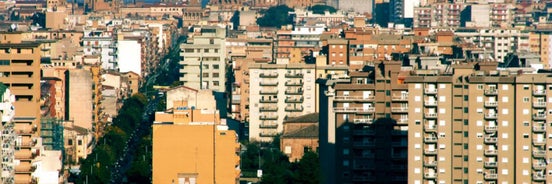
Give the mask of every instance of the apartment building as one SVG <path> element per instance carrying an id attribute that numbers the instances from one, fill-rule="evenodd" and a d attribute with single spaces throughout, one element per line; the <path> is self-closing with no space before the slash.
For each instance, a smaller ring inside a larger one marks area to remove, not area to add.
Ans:
<path id="1" fill-rule="evenodd" d="M 529 36 L 530 52 L 532 53 L 539 54 L 540 56 L 541 62 L 544 66 L 544 68 L 550 68 L 551 65 L 552 67 L 552 61 L 549 59 L 552 59 L 552 35 L 550 31 L 544 31 L 536 30 L 531 32 Z"/>
<path id="2" fill-rule="evenodd" d="M 218 110 L 191 109 L 185 101 L 181 101 L 171 112 L 157 112 L 155 116 L 155 121 L 152 126 L 153 134 L 152 182 L 161 184 L 174 182 L 183 183 L 217 183 L 232 184 L 237 183 L 240 175 L 239 165 L 241 160 L 238 155 L 240 148 L 237 138 L 237 134 L 233 130 L 229 130 L 225 123 L 220 120 Z"/>
<path id="3" fill-rule="evenodd" d="M 116 40 L 114 37 L 113 32 L 93 30 L 85 31 L 82 40 L 83 44 L 82 48 L 85 56 L 99 56 L 101 60 L 101 65 L 103 69 L 108 70 L 118 70 L 119 68 L 117 53 L 117 45 Z M 126 63 L 122 63 L 122 66 L 126 66 Z"/>
<path id="4" fill-rule="evenodd" d="M 0 143 L 2 147 L 0 151 L 0 156 L 2 159 L 0 163 L 2 169 L 0 175 L 0 183 L 11 184 L 15 182 L 14 178 L 15 172 L 14 151 L 15 153 L 15 140 L 17 133 L 14 129 L 14 124 L 13 120 L 14 116 L 14 109 L 13 104 L 15 99 L 6 85 L 0 83 L 0 90 L 1 98 L 0 109 L 2 112 L 2 123 L 0 126 L 1 135 L 0 133 Z"/>
<path id="5" fill-rule="evenodd" d="M 411 108 L 409 112 L 409 143 L 415 149 L 409 149 L 409 160 L 413 160 L 409 165 L 409 183 L 426 182 L 431 181 L 436 182 L 513 183 L 537 183 L 546 181 L 546 128 L 545 124 L 547 111 L 546 92 L 551 79 L 548 74 L 531 74 L 513 75 L 506 72 L 494 72 L 495 64 L 480 63 L 481 70 L 475 72 L 472 65 L 456 66 L 454 73 L 450 75 L 434 73 L 433 75 L 419 74 L 408 78 L 404 81 L 409 84 L 409 103 Z"/>
<path id="6" fill-rule="evenodd" d="M 39 43 L 35 42 L 23 42 L 20 32 L 0 32 L 0 49 L 0 72 L 3 77 L 0 78 L 0 82 L 4 83 L 11 91 L 15 97 L 14 106 L 16 110 L 14 118 L 14 130 L 17 132 L 16 143 L 15 162 L 20 164 L 15 165 L 15 183 L 30 183 L 32 180 L 31 174 L 33 171 L 31 168 L 31 162 L 37 155 L 35 145 L 40 127 L 40 60 Z"/>
<path id="7" fill-rule="evenodd" d="M 270 141 L 278 134 L 282 132 L 284 120 L 306 114 L 315 112 L 316 104 L 315 99 L 315 66 L 306 64 L 251 64 L 249 67 L 249 89 L 256 89 L 249 91 L 249 138 L 252 142 L 254 140 L 266 142 Z"/>
<path id="8" fill-rule="evenodd" d="M 180 81 L 186 86 L 196 89 L 211 89 L 218 92 L 224 92 L 226 89 L 226 53 L 227 55 L 225 40 L 226 32 L 224 28 L 216 27 L 209 27 L 208 26 L 195 29 L 193 35 L 187 42 L 180 45 L 181 50 L 180 55 L 182 58 L 180 62 L 181 67 L 180 72 Z"/>
<path id="9" fill-rule="evenodd" d="M 280 64 L 295 63 L 299 63 L 303 62 L 303 57 L 316 53 L 322 48 L 320 37 L 325 30 L 325 25 L 316 25 L 314 26 L 299 26 L 294 29 L 288 29 L 278 30 L 276 34 L 276 38 L 274 42 L 274 52 L 276 63 Z"/>
<path id="10" fill-rule="evenodd" d="M 350 72 L 349 78 L 331 79 L 319 79 L 320 95 L 319 111 L 320 115 L 320 149 L 321 167 L 322 173 L 334 173 L 325 175 L 325 183 L 405 183 L 407 179 L 407 135 L 409 114 L 408 89 L 403 79 L 409 72 L 401 72 L 401 62 L 380 62 L 365 72 Z"/>
<path id="11" fill-rule="evenodd" d="M 526 51 L 530 51 L 529 38 L 529 31 L 513 29 L 489 29 L 483 28 L 479 29 L 469 28 L 461 29 L 455 30 L 454 34 L 456 38 L 464 43 L 468 43 L 473 44 L 480 48 L 483 48 L 484 54 L 489 56 L 489 58 L 478 58 L 481 59 L 493 59 L 499 62 L 503 62 L 505 57 L 508 53 L 512 53 Z"/>
<path id="12" fill-rule="evenodd" d="M 416 28 L 446 27 L 451 27 L 455 28 L 460 27 L 461 23 L 461 13 L 464 9 L 466 5 L 459 3 L 436 3 L 427 6 L 419 7 L 415 7 L 413 11 L 413 27 Z"/>

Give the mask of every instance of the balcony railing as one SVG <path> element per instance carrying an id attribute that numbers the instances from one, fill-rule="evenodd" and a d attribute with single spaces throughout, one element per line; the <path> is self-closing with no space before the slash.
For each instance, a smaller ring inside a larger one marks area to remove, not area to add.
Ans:
<path id="1" fill-rule="evenodd" d="M 489 102 L 485 102 L 485 107 L 497 107 L 498 103 L 499 102 L 493 101 L 487 101 Z"/>
<path id="2" fill-rule="evenodd" d="M 302 97 L 300 98 L 286 98 L 285 101 L 287 103 L 301 103 L 303 102 L 303 98 Z"/>
<path id="3" fill-rule="evenodd" d="M 484 140 L 485 143 L 493 144 L 497 143 L 497 138 L 495 137 L 485 137 Z"/>
<path id="4" fill-rule="evenodd" d="M 276 106 L 262 106 L 259 108 L 260 112 L 273 112 L 278 110 L 278 107 Z"/>
<path id="5" fill-rule="evenodd" d="M 259 102 L 264 103 L 275 103 L 279 101 L 276 99 L 267 99 L 261 98 L 259 101 Z"/>
<path id="6" fill-rule="evenodd" d="M 263 131 L 258 134 L 262 137 L 273 137 L 277 135 L 279 133 L 272 131 Z"/>
<path id="7" fill-rule="evenodd" d="M 373 107 L 365 108 L 346 107 L 345 107 L 334 107 L 334 111 L 336 112 L 343 113 L 372 113 L 376 110 Z"/>
<path id="8" fill-rule="evenodd" d="M 545 169 L 546 169 L 547 165 L 546 163 L 542 162 L 534 162 L 533 164 L 533 168 L 538 170 Z"/>
<path id="9" fill-rule="evenodd" d="M 425 125 L 424 131 L 429 132 L 436 132 L 437 130 L 437 126 L 435 125 Z"/>
<path id="10" fill-rule="evenodd" d="M 496 119 L 497 117 L 498 116 L 494 113 L 486 113 L 485 115 L 485 119 Z"/>
<path id="11" fill-rule="evenodd" d="M 408 107 L 392 107 L 391 110 L 391 112 L 399 113 L 403 112 L 404 113 L 408 112 Z"/>
<path id="12" fill-rule="evenodd" d="M 497 155 L 497 150 L 485 150 L 484 154 L 487 156 L 493 156 Z"/>
<path id="13" fill-rule="evenodd" d="M 404 95 L 398 95 L 396 96 L 392 96 L 392 100 L 395 101 L 408 101 L 408 96 Z"/>
<path id="14" fill-rule="evenodd" d="M 370 124 L 374 121 L 371 119 L 353 119 L 353 123 L 356 124 Z"/>
<path id="15" fill-rule="evenodd" d="M 259 119 L 262 120 L 277 120 L 278 118 L 278 116 L 274 115 L 276 116 L 259 116 Z"/>
<path id="16" fill-rule="evenodd" d="M 492 126 L 486 125 L 485 128 L 485 132 L 489 133 L 493 133 L 497 131 L 497 126 Z"/>
<path id="17" fill-rule="evenodd" d="M 498 178 L 498 174 L 494 173 L 490 174 L 492 173 L 485 173 L 484 175 L 484 179 L 489 180 L 496 180 Z"/>
<path id="18" fill-rule="evenodd" d="M 296 111 L 303 111 L 304 108 L 301 106 L 286 106 L 285 109 L 285 111 L 291 111 L 289 112 Z"/>
<path id="19" fill-rule="evenodd" d="M 358 101 L 373 101 L 375 98 L 376 97 L 371 95 L 369 96 L 336 96 L 334 99 L 334 101 L 344 101 L 342 102 L 351 101 L 349 102 Z"/>
<path id="20" fill-rule="evenodd" d="M 533 132 L 546 132 L 546 126 L 540 125 L 537 125 L 533 126 Z"/>
<path id="21" fill-rule="evenodd" d="M 437 113 L 425 113 L 425 118 L 433 118 L 431 119 L 437 118 Z"/>
<path id="22" fill-rule="evenodd" d="M 264 95 L 273 95 L 278 94 L 278 90 L 274 89 L 261 89 L 259 92 L 259 94 Z"/>
<path id="23" fill-rule="evenodd" d="M 546 176 L 542 173 L 533 173 L 533 180 L 538 181 L 544 181 L 546 180 Z"/>
<path id="24" fill-rule="evenodd" d="M 303 82 L 302 81 L 298 82 L 300 81 L 286 81 L 285 84 L 287 86 L 302 86 L 303 84 Z"/>
<path id="25" fill-rule="evenodd" d="M 437 166 L 437 162 L 435 161 L 425 161 L 424 164 L 424 166 L 431 167 L 436 167 Z"/>
<path id="26" fill-rule="evenodd" d="M 278 73 L 261 73 L 259 76 L 262 78 L 274 78 L 278 77 Z"/>
<path id="27" fill-rule="evenodd" d="M 538 120 L 546 120 L 546 114 L 534 114 L 533 117 L 533 119 Z"/>
<path id="28" fill-rule="evenodd" d="M 546 144 L 546 140 L 544 139 L 533 139 L 533 144 L 536 145 L 542 145 Z"/>
<path id="29" fill-rule="evenodd" d="M 295 90 L 286 90 L 285 93 L 287 95 L 298 95 L 303 94 L 303 90 L 302 89 L 299 89 Z"/>
<path id="30" fill-rule="evenodd" d="M 424 140 L 426 143 L 433 143 L 437 142 L 438 138 L 437 140 L 437 137 L 425 137 Z"/>
<path id="31" fill-rule="evenodd" d="M 545 108 L 547 104 L 546 102 L 533 102 L 533 107 L 538 108 Z"/>
<path id="32" fill-rule="evenodd" d="M 427 88 L 429 89 L 425 89 L 425 94 L 437 94 L 437 89 L 433 89 Z"/>
<path id="33" fill-rule="evenodd" d="M 437 150 L 426 150 L 428 149 L 424 150 L 424 154 L 429 155 L 436 155 L 437 154 Z"/>
<path id="34" fill-rule="evenodd" d="M 437 102 L 435 101 L 425 101 L 424 105 L 425 103 L 425 106 L 437 106 Z"/>
<path id="35" fill-rule="evenodd" d="M 424 178 L 429 179 L 435 179 L 437 176 L 437 174 L 433 173 L 425 173 L 424 176 Z"/>
<path id="36" fill-rule="evenodd" d="M 286 72 L 285 77 L 290 78 L 302 78 L 303 76 L 303 74 L 301 73 L 287 73 Z"/>
<path id="37" fill-rule="evenodd" d="M 545 158 L 546 156 L 547 155 L 545 150 L 533 150 L 533 157 L 540 158 Z"/>
<path id="38" fill-rule="evenodd" d="M 533 95 L 536 96 L 542 96 L 546 95 L 546 91 L 544 90 L 535 90 L 534 92 L 533 90 Z"/>
<path id="39" fill-rule="evenodd" d="M 258 84 L 260 84 L 260 86 L 278 86 L 279 82 L 278 84 L 278 81 L 262 81 Z"/>
<path id="40" fill-rule="evenodd" d="M 259 128 L 277 128 L 278 126 L 278 124 L 274 123 L 261 123 L 259 126 Z"/>
<path id="41" fill-rule="evenodd" d="M 487 89 L 489 90 L 485 90 L 484 93 L 486 95 L 497 95 L 498 94 L 498 90 L 494 89 Z"/>
<path id="42" fill-rule="evenodd" d="M 493 161 L 487 161 L 489 162 L 485 162 L 484 165 L 486 168 L 496 168 L 497 166 L 497 162 Z"/>

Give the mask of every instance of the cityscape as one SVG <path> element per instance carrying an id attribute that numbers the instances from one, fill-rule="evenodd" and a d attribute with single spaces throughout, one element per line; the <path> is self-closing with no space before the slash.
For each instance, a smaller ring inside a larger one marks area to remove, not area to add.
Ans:
<path id="1" fill-rule="evenodd" d="M 552 182 L 552 1 L 545 0 L 75 0 L 0 0 L 0 158 L 0 183 L 5 184 L 143 184 L 403 184 L 543 184 Z"/>

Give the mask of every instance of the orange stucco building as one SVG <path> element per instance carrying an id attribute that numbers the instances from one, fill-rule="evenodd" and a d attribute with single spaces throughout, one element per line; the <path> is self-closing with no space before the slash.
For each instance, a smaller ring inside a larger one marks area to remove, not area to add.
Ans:
<path id="1" fill-rule="evenodd" d="M 220 121 L 218 110 L 212 110 L 192 109 L 187 107 L 185 102 L 175 102 L 175 107 L 170 111 L 156 113 L 155 121 L 153 125 L 153 184 L 178 183 L 207 183 L 232 184 L 237 183 L 240 175 L 239 165 L 240 161 L 238 156 L 239 146 L 236 133 L 228 128 L 225 123 Z"/>

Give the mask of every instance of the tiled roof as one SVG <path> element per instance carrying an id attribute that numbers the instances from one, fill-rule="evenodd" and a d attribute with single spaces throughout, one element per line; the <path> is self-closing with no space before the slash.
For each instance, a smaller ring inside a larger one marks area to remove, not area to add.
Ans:
<path id="1" fill-rule="evenodd" d="M 311 122 L 309 123 L 316 122 L 316 124 L 319 120 L 319 114 L 317 113 L 310 113 L 312 114 L 308 114 L 296 117 L 293 117 L 285 121 L 285 123 L 300 123 Z"/>

